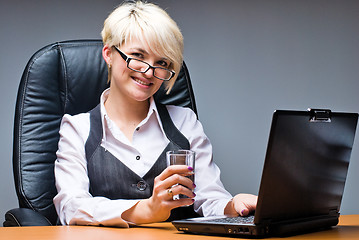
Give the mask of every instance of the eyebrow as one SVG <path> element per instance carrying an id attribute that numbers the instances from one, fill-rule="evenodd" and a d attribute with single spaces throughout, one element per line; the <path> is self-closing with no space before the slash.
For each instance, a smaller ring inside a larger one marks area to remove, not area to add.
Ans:
<path id="1" fill-rule="evenodd" d="M 145 50 L 141 48 L 134 47 L 129 49 L 132 51 L 138 51 L 144 54 L 150 55 L 149 54 L 146 50 Z"/>
<path id="2" fill-rule="evenodd" d="M 129 49 L 131 51 L 138 51 L 142 53 L 143 54 L 151 55 L 144 49 L 139 47 L 134 47 Z M 168 58 L 164 57 L 159 57 L 160 59 L 165 61 L 169 61 L 171 62 Z"/>

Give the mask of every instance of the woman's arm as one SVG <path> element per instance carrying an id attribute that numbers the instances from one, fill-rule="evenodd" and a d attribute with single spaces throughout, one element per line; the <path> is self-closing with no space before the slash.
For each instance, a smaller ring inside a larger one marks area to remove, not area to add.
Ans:
<path id="1" fill-rule="evenodd" d="M 93 197 L 89 192 L 89 179 L 87 173 L 87 165 L 84 146 L 88 137 L 90 125 L 89 118 L 89 114 L 81 114 L 74 116 L 65 115 L 62 121 L 60 131 L 60 138 L 58 146 L 57 157 L 55 164 L 55 173 L 56 185 L 58 192 L 54 199 L 54 204 L 58 213 L 61 223 L 72 225 L 76 224 L 81 225 L 102 225 L 111 226 L 128 227 L 128 223 L 121 218 L 123 212 L 137 204 L 138 200 L 112 200 L 102 197 Z"/>
<path id="2" fill-rule="evenodd" d="M 256 196 L 249 194 L 242 194 L 236 195 L 233 199 L 231 194 L 225 189 L 220 179 L 220 170 L 214 162 L 212 158 L 212 146 L 209 140 L 205 134 L 201 123 L 197 119 L 197 117 L 194 112 L 187 108 L 168 106 L 168 109 L 172 119 L 177 127 L 187 138 L 190 141 L 191 149 L 196 152 L 195 183 L 197 186 L 194 207 L 196 211 L 204 216 L 217 215 L 236 215 L 240 214 L 245 215 L 254 210 L 256 205 Z"/>
<path id="3" fill-rule="evenodd" d="M 196 155 L 194 174 L 195 172 L 194 180 L 197 187 L 195 190 L 196 195 L 194 205 L 194 210 L 199 214 L 203 216 L 222 215 L 224 214 L 224 209 L 230 199 L 232 199 L 232 195 L 225 189 L 220 179 L 220 170 L 212 159 L 212 146 L 210 141 L 204 132 L 202 125 L 198 120 L 196 114 L 188 108 L 184 108 L 175 106 L 167 106 L 170 115 L 175 125 L 188 140 L 190 144 L 190 149 L 194 151 Z"/>

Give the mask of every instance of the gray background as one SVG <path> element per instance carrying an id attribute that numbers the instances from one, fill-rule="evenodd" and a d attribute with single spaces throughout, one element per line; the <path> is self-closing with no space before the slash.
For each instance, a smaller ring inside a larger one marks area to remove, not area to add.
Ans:
<path id="1" fill-rule="evenodd" d="M 185 60 L 189 68 L 194 87 L 200 119 L 214 147 L 214 159 L 221 169 L 223 182 L 231 193 L 246 192 L 257 194 L 269 131 L 272 113 L 276 109 L 287 109 L 328 108 L 338 111 L 350 111 L 359 112 L 359 13 L 359 1 L 353 0 L 224 0 L 220 1 L 166 0 L 157 0 L 160 6 L 164 7 L 177 22 L 185 36 Z M 12 173 L 12 134 L 14 109 L 18 84 L 27 61 L 34 52 L 45 45 L 56 41 L 86 38 L 100 38 L 100 33 L 104 19 L 120 1 L 70 0 L 56 1 L 52 0 L 18 1 L 1 1 L 0 14 L 0 107 L 1 114 L 0 123 L 1 132 L 0 143 L 0 221 L 2 222 L 6 211 L 17 206 Z M 359 181 L 358 176 L 359 141 L 355 142 L 341 210 L 342 214 L 359 214 L 359 194 L 356 186 Z"/>

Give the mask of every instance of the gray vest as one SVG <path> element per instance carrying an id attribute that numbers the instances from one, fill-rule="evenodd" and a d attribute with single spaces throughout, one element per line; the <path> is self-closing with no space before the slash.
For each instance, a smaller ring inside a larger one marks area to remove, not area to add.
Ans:
<path id="1" fill-rule="evenodd" d="M 90 133 L 85 145 L 85 149 L 87 162 L 88 175 L 90 182 L 90 193 L 94 196 L 102 196 L 111 199 L 142 199 L 149 198 L 152 194 L 154 182 L 154 178 L 162 172 L 167 167 L 166 160 L 166 152 L 170 150 L 185 149 L 191 148 L 188 141 L 183 135 L 175 126 L 172 121 L 165 105 L 156 104 L 165 134 L 170 141 L 150 170 L 142 177 L 139 176 L 101 146 L 102 134 L 102 125 L 100 109 L 100 104 L 90 111 Z M 167 221 L 199 216 L 193 211 L 193 206 L 183 207 L 172 210 L 170 218 Z"/>

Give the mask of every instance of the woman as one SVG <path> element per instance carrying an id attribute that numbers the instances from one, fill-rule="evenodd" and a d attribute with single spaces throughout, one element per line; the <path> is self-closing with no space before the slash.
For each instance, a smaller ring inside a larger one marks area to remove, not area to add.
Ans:
<path id="1" fill-rule="evenodd" d="M 257 197 L 249 194 L 239 194 L 233 197 L 225 190 L 220 180 L 220 170 L 212 161 L 212 147 L 193 111 L 189 109 L 175 106 L 164 106 L 154 102 L 153 96 L 164 83 L 169 93 L 181 68 L 183 47 L 183 37 L 177 25 L 164 10 L 150 3 L 134 2 L 122 4 L 109 15 L 105 22 L 102 34 L 104 45 L 102 53 L 109 70 L 110 88 L 103 92 L 98 106 L 90 112 L 73 116 L 65 115 L 61 123 L 59 147 L 55 164 L 55 174 L 58 193 L 53 200 L 62 224 L 97 225 L 127 227 L 132 224 L 141 224 L 196 216 L 223 215 L 246 215 L 255 209 Z M 185 166 L 166 166 L 165 151 L 186 148 L 196 151 L 195 183 L 185 176 L 192 174 L 192 168 Z M 189 197 L 174 201 L 172 195 L 182 194 Z M 170 121 L 160 121 L 165 115 L 170 116 Z"/>

